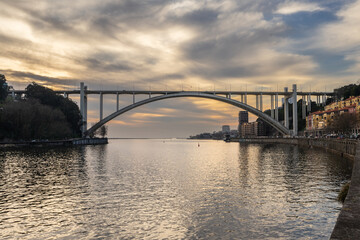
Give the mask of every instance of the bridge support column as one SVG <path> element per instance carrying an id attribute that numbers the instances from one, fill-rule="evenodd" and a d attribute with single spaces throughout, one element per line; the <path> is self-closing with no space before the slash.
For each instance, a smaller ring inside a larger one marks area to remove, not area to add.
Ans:
<path id="1" fill-rule="evenodd" d="M 259 96 L 260 100 L 260 110 L 262 113 L 263 109 L 263 97 L 262 92 Z"/>
<path id="2" fill-rule="evenodd" d="M 81 127 L 82 137 L 84 137 L 84 134 L 86 130 L 85 125 L 85 87 L 84 82 L 81 82 L 80 85 L 80 107 L 81 121 Z"/>
<path id="3" fill-rule="evenodd" d="M 289 109 L 288 100 L 288 96 L 284 96 L 284 126 L 287 128 L 289 128 Z M 284 89 L 284 92 L 288 92 L 288 88 L 286 86 Z"/>
<path id="4" fill-rule="evenodd" d="M 325 106 L 326 104 L 326 97 L 325 93 L 322 97 L 322 105 Z"/>
<path id="5" fill-rule="evenodd" d="M 116 111 L 120 110 L 119 109 L 119 92 L 117 92 L 116 97 Z"/>
<path id="6" fill-rule="evenodd" d="M 103 94 L 104 93 L 100 92 L 100 114 L 99 118 L 100 116 L 100 122 L 103 118 Z"/>
<path id="7" fill-rule="evenodd" d="M 84 86 L 85 93 L 84 94 L 84 121 L 83 123 L 84 133 L 87 129 L 87 111 L 88 107 L 87 96 L 87 86 Z"/>
<path id="8" fill-rule="evenodd" d="M 133 93 L 133 105 L 135 102 L 135 93 Z"/>
<path id="9" fill-rule="evenodd" d="M 297 136 L 298 134 L 298 121 L 297 104 L 297 88 L 296 84 L 293 84 L 293 92 L 292 96 L 293 104 L 293 136 Z"/>
<path id="10" fill-rule="evenodd" d="M 274 118 L 274 95 L 271 95 L 271 118 Z"/>
<path id="11" fill-rule="evenodd" d="M 306 119 L 306 99 L 305 101 L 306 97 L 304 96 L 302 96 L 302 119 Z"/>
<path id="12" fill-rule="evenodd" d="M 68 95 L 65 91 L 63 95 L 65 97 L 63 98 L 68 98 Z"/>
<path id="13" fill-rule="evenodd" d="M 256 109 L 259 110 L 259 95 L 256 95 Z"/>
<path id="14" fill-rule="evenodd" d="M 243 104 L 244 100 L 244 95 L 241 95 L 241 101 Z"/>
<path id="15" fill-rule="evenodd" d="M 278 121 L 279 121 L 279 117 L 278 106 L 278 93 L 276 93 L 275 98 L 275 120 Z"/>
<path id="16" fill-rule="evenodd" d="M 310 112 L 311 112 L 311 96 L 309 93 L 308 98 L 307 104 L 308 103 L 307 107 L 307 111 Z"/>
<path id="17" fill-rule="evenodd" d="M 247 93 L 245 93 L 244 98 L 244 103 L 247 104 Z"/>

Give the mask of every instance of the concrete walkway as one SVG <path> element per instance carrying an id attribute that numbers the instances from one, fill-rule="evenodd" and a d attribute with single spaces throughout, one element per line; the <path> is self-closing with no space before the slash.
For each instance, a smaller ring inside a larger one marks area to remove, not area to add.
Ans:
<path id="1" fill-rule="evenodd" d="M 331 239 L 347 239 L 351 240 L 360 239 L 360 144 L 357 144 L 351 181 L 349 191 L 341 211 L 338 218 L 334 229 L 330 238 Z"/>

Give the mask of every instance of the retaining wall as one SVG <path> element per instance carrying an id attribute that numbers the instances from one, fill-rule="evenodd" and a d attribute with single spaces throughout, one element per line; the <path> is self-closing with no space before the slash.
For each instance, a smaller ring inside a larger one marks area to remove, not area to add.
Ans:
<path id="1" fill-rule="evenodd" d="M 291 144 L 298 145 L 308 147 L 315 147 L 324 149 L 324 150 L 332 152 L 353 160 L 356 153 L 357 140 L 349 139 L 340 140 L 336 139 L 316 138 L 312 139 L 306 138 L 254 138 L 250 139 L 235 139 L 231 141 L 237 141 L 247 143 L 270 143 Z"/>

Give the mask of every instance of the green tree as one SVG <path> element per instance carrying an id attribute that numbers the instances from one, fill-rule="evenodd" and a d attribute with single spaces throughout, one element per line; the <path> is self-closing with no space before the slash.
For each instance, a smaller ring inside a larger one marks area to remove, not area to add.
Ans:
<path id="1" fill-rule="evenodd" d="M 350 133 L 352 129 L 356 127 L 357 121 L 356 114 L 354 113 L 344 113 L 336 116 L 330 123 L 327 128 L 328 131 L 332 131 L 340 133 L 346 134 Z"/>
<path id="2" fill-rule="evenodd" d="M 108 127 L 105 125 L 103 125 L 90 135 L 91 138 L 95 136 L 99 136 L 103 138 L 107 135 L 108 131 Z M 92 126 L 94 125 L 93 123 Z"/>
<path id="3" fill-rule="evenodd" d="M 5 76 L 2 74 L 0 74 L 0 101 L 1 101 L 5 100 L 8 94 L 8 85 L 7 85 Z"/>
<path id="4" fill-rule="evenodd" d="M 107 135 L 108 131 L 108 127 L 104 125 L 100 127 L 100 136 L 103 138 Z"/>
<path id="5" fill-rule="evenodd" d="M 31 83 L 33 84 L 28 85 L 26 89 L 26 99 L 37 99 L 40 103 L 60 110 L 65 116 L 66 120 L 69 124 L 71 128 L 73 136 L 81 136 L 81 116 L 79 108 L 72 100 L 56 94 L 53 90 L 50 89 L 35 83 Z"/>
<path id="6" fill-rule="evenodd" d="M 72 133 L 69 124 L 68 124 L 64 115 L 59 109 L 54 109 L 49 106 L 43 105 L 35 100 L 26 101 L 10 102 L 3 106 L 0 116 L 0 139 L 24 140 L 41 139 L 62 139 L 71 137 Z"/>

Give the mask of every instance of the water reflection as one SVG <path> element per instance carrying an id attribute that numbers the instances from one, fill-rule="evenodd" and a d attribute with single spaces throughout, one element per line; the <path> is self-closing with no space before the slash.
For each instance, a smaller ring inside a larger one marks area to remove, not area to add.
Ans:
<path id="1" fill-rule="evenodd" d="M 163 238 L 176 239 L 250 239 L 275 238 L 279 239 L 314 238 L 327 238 L 330 234 L 341 206 L 335 200 L 340 184 L 350 178 L 351 171 L 349 163 L 340 158 L 315 149 L 306 149 L 285 145 L 227 144 L 221 141 L 204 141 L 199 148 L 196 142 L 181 140 L 166 141 L 158 140 L 114 140 L 108 145 L 70 148 L 34 149 L 17 149 L 0 152 L 0 239 L 84 238 L 159 239 Z"/>

